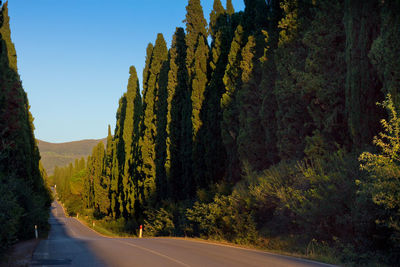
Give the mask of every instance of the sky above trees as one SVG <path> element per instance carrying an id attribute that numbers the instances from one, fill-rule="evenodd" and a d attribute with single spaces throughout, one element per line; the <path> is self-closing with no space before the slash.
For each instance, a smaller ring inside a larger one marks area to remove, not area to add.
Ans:
<path id="1" fill-rule="evenodd" d="M 35 119 L 35 138 L 51 142 L 63 142 L 83 139 L 102 138 L 106 136 L 107 123 L 114 129 L 115 122 L 115 111 L 118 105 L 118 100 L 126 89 L 129 76 L 129 66 L 136 66 L 141 84 L 147 46 L 149 42 L 154 43 L 159 32 L 163 34 L 169 48 L 176 27 L 184 25 L 186 0 L 166 1 L 162 0 L 146 1 L 134 1 L 76 0 L 70 1 L 40 0 L 36 1 L 26 0 L 9 0 L 9 10 L 12 38 L 17 51 L 19 72 L 25 89 L 28 94 L 32 113 Z M 208 20 L 213 0 L 202 0 L 204 15 Z M 243 10 L 244 5 L 242 0 L 232 0 L 236 11 Z"/>

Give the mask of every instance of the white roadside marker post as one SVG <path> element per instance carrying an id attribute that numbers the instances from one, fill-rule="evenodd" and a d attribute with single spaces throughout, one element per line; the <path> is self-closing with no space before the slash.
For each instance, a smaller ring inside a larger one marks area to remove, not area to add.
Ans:
<path id="1" fill-rule="evenodd" d="M 142 238 L 142 225 L 140 225 L 139 238 Z"/>
<path id="2" fill-rule="evenodd" d="M 35 225 L 35 236 L 37 240 L 38 238 L 38 234 L 37 225 Z"/>

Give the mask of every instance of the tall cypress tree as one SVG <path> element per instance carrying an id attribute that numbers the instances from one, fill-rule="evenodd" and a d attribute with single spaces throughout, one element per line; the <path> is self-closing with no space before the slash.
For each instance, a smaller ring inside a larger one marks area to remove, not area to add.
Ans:
<path id="1" fill-rule="evenodd" d="M 111 177 L 110 196 L 111 194 L 111 208 L 113 217 L 117 218 L 120 217 L 123 211 L 123 205 L 121 196 L 122 188 L 122 181 L 123 169 L 125 161 L 125 157 L 124 150 L 125 147 L 123 137 L 124 126 L 126 111 L 127 100 L 126 99 L 126 93 L 119 99 L 119 105 L 116 116 L 116 126 L 114 134 L 113 143 L 113 153 Z"/>
<path id="2" fill-rule="evenodd" d="M 7 207 L 8 203 L 16 207 L 16 212 L 11 219 L 16 220 L 13 226 L 17 231 L 15 237 L 20 239 L 33 236 L 30 230 L 34 223 L 41 227 L 47 225 L 47 208 L 50 204 L 50 197 L 39 168 L 40 155 L 34 136 L 34 131 L 33 118 L 29 110 L 30 106 L 17 71 L 17 65 L 15 48 L 10 35 L 10 29 L 7 3 L 1 7 L 0 14 L 0 141 L 0 200 L 4 205 L 1 207 Z M 0 211 L 3 215 L 0 221 L 1 225 L 8 218 L 9 212 L 7 209 Z M 0 247 L 4 246 L 3 239 L 0 242 Z M 25 214 L 23 220 L 18 216 Z M 12 241 L 5 238 L 7 242 Z"/>
<path id="3" fill-rule="evenodd" d="M 205 152 L 204 142 L 205 140 L 198 134 L 204 122 L 200 114 L 204 108 L 205 92 L 208 79 L 208 63 L 209 49 L 207 41 L 207 23 L 204 17 L 202 7 L 199 0 L 189 0 L 188 4 L 186 8 L 187 12 L 186 17 L 186 31 L 187 57 L 186 62 L 188 71 L 189 87 L 191 90 L 191 94 L 192 110 L 191 114 L 193 138 L 193 148 L 192 152 L 193 168 L 193 172 L 197 185 L 204 186 L 205 182 L 204 174 L 205 166 L 204 152 Z M 189 191 L 194 192 L 195 186 Z M 193 195 L 193 193 L 188 194 Z"/>
<path id="4" fill-rule="evenodd" d="M 345 35 L 343 22 L 344 10 L 344 2 L 338 1 L 319 1 L 315 7 L 315 18 L 311 21 L 311 26 L 304 35 L 302 40 L 308 51 L 302 81 L 304 93 L 304 97 L 308 102 L 308 111 L 312 121 L 313 132 L 312 136 L 307 138 L 306 154 L 309 156 L 323 154 L 328 151 L 334 151 L 338 145 L 343 146 L 348 144 L 348 129 L 345 112 L 345 84 L 346 68 L 344 52 L 345 52 Z"/>
<path id="5" fill-rule="evenodd" d="M 2 25 L 0 28 L 0 35 L 1 33 L 3 39 L 6 43 L 8 60 L 8 63 L 11 69 L 15 71 L 16 73 L 18 72 L 17 65 L 17 59 L 16 50 L 14 45 L 11 39 L 10 20 L 10 18 L 8 14 L 8 2 L 5 2 L 1 9 L 2 15 Z"/>
<path id="6" fill-rule="evenodd" d="M 400 33 L 398 30 L 400 26 L 400 18 L 399 14 L 400 8 L 400 1 L 382 1 L 382 10 L 380 16 L 381 24 L 379 36 L 373 42 L 369 56 L 379 75 L 382 85 L 383 93 L 386 94 L 390 93 L 397 110 L 400 111 L 400 96 L 399 92 L 400 88 L 400 61 L 398 60 L 400 57 Z"/>
<path id="7" fill-rule="evenodd" d="M 170 51 L 170 69 L 168 75 L 168 99 L 167 132 L 168 136 L 167 143 L 167 155 L 166 168 L 169 179 L 170 193 L 172 198 L 176 200 L 181 200 L 185 198 L 186 190 L 190 185 L 189 176 L 184 176 L 184 169 L 192 168 L 191 167 L 191 162 L 185 162 L 185 152 L 190 150 L 189 155 L 191 155 L 191 127 L 190 112 L 188 117 L 184 110 L 186 105 L 190 111 L 190 96 L 187 94 L 188 90 L 188 81 L 186 65 L 186 51 L 187 47 L 185 41 L 185 33 L 183 28 L 177 28 L 173 38 L 172 45 Z M 185 146 L 185 137 L 190 146 Z M 184 163 L 190 165 L 185 168 Z M 184 135 L 185 132 L 190 135 Z"/>
<path id="8" fill-rule="evenodd" d="M 260 84 L 262 76 L 262 69 L 261 62 L 264 58 L 265 51 L 267 44 L 266 30 L 268 25 L 268 9 L 265 1 L 255 0 L 247 0 L 244 15 L 244 35 L 248 37 L 247 43 L 245 47 L 242 51 L 241 71 L 242 83 L 241 89 L 238 93 L 239 115 L 239 122 L 238 149 L 240 159 L 242 164 L 249 163 L 251 167 L 257 170 L 265 169 L 268 165 L 267 155 L 269 151 L 265 146 L 265 131 L 261 121 L 260 112 L 262 108 L 262 101 Z"/>
<path id="9" fill-rule="evenodd" d="M 200 113 L 200 117 L 204 124 L 198 135 L 198 144 L 203 146 L 203 153 L 204 165 L 203 176 L 197 179 L 202 182 L 201 187 L 209 186 L 216 182 L 220 181 L 223 177 L 225 173 L 226 152 L 222 141 L 220 120 L 222 116 L 220 103 L 224 88 L 223 77 L 224 77 L 230 45 L 232 40 L 232 35 L 229 23 L 229 17 L 219 0 L 215 0 L 213 9 L 210 15 L 210 23 L 209 27 L 211 31 L 212 40 L 211 51 L 211 56 L 209 60 L 210 79 L 207 85 L 205 93 L 204 107 Z"/>
<path id="10" fill-rule="evenodd" d="M 208 78 L 207 65 L 209 50 L 207 40 L 207 23 L 204 17 L 202 7 L 199 0 L 189 0 L 188 4 L 186 8 L 187 12 L 185 21 L 186 23 L 186 31 L 187 57 L 186 61 L 189 78 L 189 86 L 192 90 L 191 96 L 192 104 L 192 116 L 193 134 L 194 140 L 202 124 L 200 117 L 200 112 L 202 108 L 204 99 L 204 93 Z"/>
<path id="11" fill-rule="evenodd" d="M 276 132 L 277 134 L 277 122 L 276 115 L 278 104 L 274 92 L 275 84 L 277 75 L 276 64 L 274 55 L 278 46 L 279 37 L 278 24 L 281 19 L 281 10 L 279 1 L 269 1 L 268 12 L 268 27 L 265 33 L 267 38 L 266 43 L 267 47 L 262 58 L 262 80 L 260 84 L 260 90 L 262 101 L 262 107 L 260 111 L 260 117 L 265 133 L 265 141 L 264 146 L 268 149 L 268 153 L 264 156 L 267 164 L 274 164 L 279 161 Z"/>
<path id="12" fill-rule="evenodd" d="M 111 187 L 112 171 L 113 151 L 113 137 L 111 131 L 111 127 L 112 126 L 108 125 L 108 133 L 106 143 L 105 154 L 105 158 L 104 169 L 105 167 L 104 175 L 105 183 L 108 185 L 107 190 L 107 195 L 110 202 L 109 213 L 110 214 L 112 214 L 111 203 Z M 85 161 L 83 157 L 79 162 L 79 167 L 82 171 L 85 167 Z"/>
<path id="13" fill-rule="evenodd" d="M 264 138 L 265 138 L 262 126 L 260 123 L 260 112 L 262 101 L 259 90 L 260 76 L 258 61 L 256 38 L 254 36 L 250 35 L 246 44 L 242 51 L 241 71 L 242 87 L 237 96 L 240 110 L 239 113 L 239 122 L 238 149 L 239 157 L 242 163 L 249 163 L 251 167 L 260 170 L 266 167 L 265 156 L 268 152 L 267 148 L 264 145 Z"/>
<path id="14" fill-rule="evenodd" d="M 139 125 L 141 117 L 141 99 L 138 79 L 136 70 L 134 66 L 131 66 L 129 71 L 130 75 L 127 86 L 126 101 L 126 112 L 123 133 L 125 161 L 124 166 L 124 172 L 122 182 L 124 201 L 124 207 L 125 217 L 133 213 L 136 197 L 136 189 L 134 180 L 139 179 L 139 170 L 140 156 L 138 153 L 138 143 L 140 134 L 139 129 Z"/>
<path id="15" fill-rule="evenodd" d="M 108 195 L 108 185 L 105 179 L 105 170 L 104 166 L 105 160 L 105 152 L 104 145 L 101 141 L 98 145 L 93 148 L 90 167 L 88 170 L 89 179 L 93 182 L 94 200 L 94 208 L 100 212 L 104 214 L 108 214 L 110 206 Z M 72 175 L 68 176 L 71 177 Z"/>
<path id="16" fill-rule="evenodd" d="M 366 143 L 370 143 L 379 128 L 379 119 L 383 117 L 382 111 L 376 106 L 376 102 L 383 100 L 383 95 L 380 90 L 382 86 L 372 65 L 368 57 L 372 43 L 379 33 L 379 27 L 380 23 L 379 12 L 380 9 L 378 0 L 359 1 L 353 0 L 345 0 L 345 14 L 346 50 L 345 55 L 347 68 L 346 83 L 346 112 L 348 117 L 348 121 L 350 134 L 354 147 L 359 148 Z"/>
<path id="17" fill-rule="evenodd" d="M 154 48 L 152 52 L 148 74 L 148 79 L 146 91 L 144 92 L 143 99 L 143 135 L 140 140 L 140 144 L 143 160 L 143 165 L 142 169 L 143 177 L 143 192 L 142 190 L 144 204 L 155 201 L 156 185 L 156 149 L 155 151 L 157 132 L 157 98 L 158 94 L 160 73 L 163 66 L 168 57 L 168 52 L 166 44 L 162 34 L 158 34 Z"/>
<path id="18" fill-rule="evenodd" d="M 232 40 L 228 57 L 228 61 L 223 78 L 224 86 L 225 91 L 222 96 L 220 105 L 222 110 L 221 133 L 222 138 L 227 154 L 226 173 L 228 181 L 235 182 L 240 179 L 239 159 L 237 149 L 237 139 L 239 132 L 239 107 L 236 99 L 238 90 L 241 86 L 241 70 L 240 66 L 241 58 L 241 49 L 244 43 L 243 36 L 243 28 L 240 24 L 235 31 L 233 40 Z"/>
<path id="19" fill-rule="evenodd" d="M 217 31 L 218 31 L 217 27 L 220 25 L 217 25 L 222 23 L 218 21 L 224 20 L 224 16 L 226 12 L 220 0 L 214 0 L 213 7 L 213 8 L 210 14 L 209 30 L 213 39 L 214 40 L 215 40 Z"/>
<path id="20" fill-rule="evenodd" d="M 151 64 L 152 59 L 152 55 L 154 47 L 152 43 L 149 43 L 146 49 L 146 55 L 145 66 L 143 72 L 143 88 L 142 95 L 144 96 L 146 93 L 148 87 L 149 71 Z"/>
<path id="21" fill-rule="evenodd" d="M 232 15 L 235 13 L 234 6 L 233 8 L 232 0 L 227 0 L 226 3 L 226 10 L 227 14 L 231 16 Z"/>
<path id="22" fill-rule="evenodd" d="M 160 71 L 159 77 L 157 94 L 156 98 L 157 100 L 156 111 L 157 123 L 156 121 L 157 134 L 155 142 L 156 156 L 156 177 L 157 195 L 157 199 L 160 200 L 166 199 L 169 195 L 168 189 L 168 185 L 166 169 L 167 149 L 167 124 L 168 102 L 168 84 L 169 60 L 164 61 Z"/>
<path id="23" fill-rule="evenodd" d="M 310 11 L 308 3 L 295 0 L 286 0 L 281 6 L 283 11 L 282 18 L 278 26 L 280 29 L 278 47 L 275 54 L 275 59 L 277 71 L 277 75 L 274 92 L 277 100 L 278 106 L 276 115 L 277 119 L 277 140 L 278 152 L 281 160 L 295 159 L 299 159 L 303 158 L 304 154 L 306 136 L 312 135 L 312 128 L 309 124 L 311 119 L 307 111 L 307 103 L 303 97 L 303 86 L 300 81 L 304 78 L 300 76 L 304 71 L 305 65 L 305 60 L 307 56 L 307 49 L 301 41 L 301 37 L 309 23 L 310 15 L 306 12 Z"/>

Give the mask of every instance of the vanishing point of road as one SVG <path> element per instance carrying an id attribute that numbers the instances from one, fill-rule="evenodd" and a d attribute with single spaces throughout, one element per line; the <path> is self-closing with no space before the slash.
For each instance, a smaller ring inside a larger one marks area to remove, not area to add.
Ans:
<path id="1" fill-rule="evenodd" d="M 66 217 L 62 208 L 58 202 L 53 202 L 50 217 L 51 228 L 48 239 L 41 241 L 33 255 L 31 266 L 82 266 L 86 267 L 95 266 L 151 266 L 194 266 L 227 266 L 231 267 L 238 266 L 278 266 L 331 266 L 326 264 L 284 256 L 256 250 L 182 239 L 164 238 L 109 238 L 101 235 L 84 225 L 75 218 Z"/>

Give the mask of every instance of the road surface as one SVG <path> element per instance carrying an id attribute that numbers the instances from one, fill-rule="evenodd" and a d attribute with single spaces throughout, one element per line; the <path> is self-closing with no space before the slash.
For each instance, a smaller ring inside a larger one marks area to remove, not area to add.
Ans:
<path id="1" fill-rule="evenodd" d="M 33 255 L 31 266 L 130 266 L 233 266 L 277 266 L 330 266 L 325 264 L 272 254 L 267 252 L 196 241 L 168 238 L 110 238 L 102 236 L 84 225 L 74 218 L 66 217 L 62 208 L 59 203 L 53 202 L 50 218 L 51 230 L 47 240 L 42 240 Z"/>

